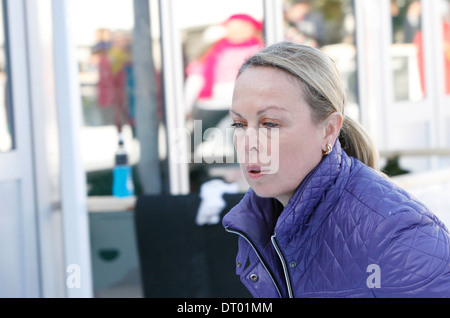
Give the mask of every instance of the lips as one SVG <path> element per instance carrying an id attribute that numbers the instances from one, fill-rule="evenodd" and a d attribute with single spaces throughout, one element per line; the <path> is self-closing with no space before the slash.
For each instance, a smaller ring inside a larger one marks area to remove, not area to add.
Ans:
<path id="1" fill-rule="evenodd" d="M 247 166 L 247 172 L 252 174 L 256 174 L 261 173 L 262 170 L 260 166 L 254 165 L 250 165 L 252 166 Z"/>
<path id="2" fill-rule="evenodd" d="M 264 170 L 264 168 L 260 166 L 256 165 L 249 165 L 251 166 L 247 166 L 246 169 L 247 173 L 250 178 L 254 179 L 262 177 L 266 174 L 267 170 Z"/>

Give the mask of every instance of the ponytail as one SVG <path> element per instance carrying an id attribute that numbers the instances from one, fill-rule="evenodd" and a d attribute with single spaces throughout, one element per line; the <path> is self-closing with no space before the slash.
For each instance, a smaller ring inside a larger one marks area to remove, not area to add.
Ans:
<path id="1" fill-rule="evenodd" d="M 368 166 L 376 170 L 380 169 L 379 168 L 378 163 L 379 158 L 377 150 L 372 140 L 366 131 L 359 123 L 352 119 L 346 116 L 345 115 L 339 137 L 340 142 L 343 150 L 350 156 L 355 158 L 359 160 Z"/>

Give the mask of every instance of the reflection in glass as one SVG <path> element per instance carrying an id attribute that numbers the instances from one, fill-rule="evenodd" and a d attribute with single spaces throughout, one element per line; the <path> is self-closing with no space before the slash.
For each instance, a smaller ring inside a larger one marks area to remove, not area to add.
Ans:
<path id="1" fill-rule="evenodd" d="M 7 55 L 8 46 L 7 37 L 5 32 L 4 5 L 3 0 L 0 4 L 0 152 L 8 152 L 14 148 L 14 142 L 13 119 L 12 106 L 10 96 L 9 73 L 8 53 Z"/>
<path id="2" fill-rule="evenodd" d="M 236 162 L 232 136 L 231 119 L 229 115 L 234 84 L 238 70 L 246 58 L 264 47 L 263 30 L 263 0 L 226 0 L 192 0 L 188 2 L 184 0 L 175 0 L 176 6 L 174 21 L 177 21 L 182 40 L 184 62 L 185 68 L 185 82 L 184 89 L 186 126 L 191 133 L 192 137 L 190 141 L 193 163 L 190 168 L 191 174 L 191 190 L 197 191 L 201 183 L 211 177 L 210 173 L 214 166 L 208 163 Z M 235 181 L 226 176 L 221 176 L 228 181 Z M 202 8 L 202 10 L 196 10 L 192 8 Z M 208 15 L 203 14 L 208 11 Z M 186 15 L 187 10 L 190 14 Z"/>
<path id="3" fill-rule="evenodd" d="M 444 59 L 445 93 L 446 95 L 450 95 L 450 0 L 442 0 L 442 15 L 443 39 Z"/>
<path id="4" fill-rule="evenodd" d="M 336 63 L 342 75 L 344 83 L 346 86 L 347 95 L 346 114 L 358 120 L 357 91 L 356 52 L 355 39 L 355 20 L 353 2 L 352 0 L 337 1 L 329 0 L 316 1 L 306 0 L 284 0 L 284 20 L 285 24 L 284 33 L 285 39 L 294 42 L 319 48 L 329 55 Z"/>
<path id="5" fill-rule="evenodd" d="M 158 140 L 163 114 L 160 87 L 161 72 L 158 53 L 160 36 L 153 27 L 158 19 L 157 0 L 123 0 L 119 1 L 101 0 L 71 0 L 70 6 L 72 18 L 76 26 L 74 34 L 78 49 L 79 74 L 83 110 L 84 126 L 82 130 L 82 149 L 85 168 L 87 172 L 89 195 L 112 195 L 112 170 L 115 164 L 115 155 L 122 144 L 128 156 L 128 164 L 132 166 L 135 194 L 161 192 L 160 155 Z"/>
<path id="6" fill-rule="evenodd" d="M 285 40 L 292 41 L 298 43 L 315 47 L 320 47 L 324 45 L 326 39 L 325 20 L 323 14 L 318 7 L 313 7 L 312 1 L 294 1 L 286 3 L 285 18 Z"/>
<path id="7" fill-rule="evenodd" d="M 396 101 L 408 100 L 409 101 L 417 101 L 423 99 L 426 93 L 425 78 L 423 39 L 421 20 L 422 15 L 421 0 L 391 0 L 391 10 L 393 30 L 392 38 L 393 42 L 391 48 L 393 70 L 394 90 L 394 96 Z"/>

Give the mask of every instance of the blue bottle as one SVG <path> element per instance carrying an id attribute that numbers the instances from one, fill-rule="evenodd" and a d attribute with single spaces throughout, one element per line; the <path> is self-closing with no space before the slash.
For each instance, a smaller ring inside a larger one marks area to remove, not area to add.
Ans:
<path id="1" fill-rule="evenodd" d="M 128 163 L 128 156 L 123 141 L 122 136 L 119 136 L 119 146 L 117 151 L 115 155 L 115 166 L 113 172 L 113 187 L 112 191 L 114 197 L 120 198 L 124 198 L 129 197 L 134 195 L 134 187 L 132 179 L 132 171 L 131 167 Z"/>

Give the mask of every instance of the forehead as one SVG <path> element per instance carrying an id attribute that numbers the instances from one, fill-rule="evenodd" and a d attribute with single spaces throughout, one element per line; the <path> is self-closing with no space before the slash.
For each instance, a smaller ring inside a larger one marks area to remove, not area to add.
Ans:
<path id="1" fill-rule="evenodd" d="M 300 81 L 285 71 L 274 67 L 258 66 L 250 66 L 242 72 L 236 81 L 233 97 L 232 110 L 252 107 L 260 108 L 264 108 L 268 106 L 277 106 L 294 110 L 298 109 L 298 104 L 304 104 L 303 93 L 301 87 Z"/>

